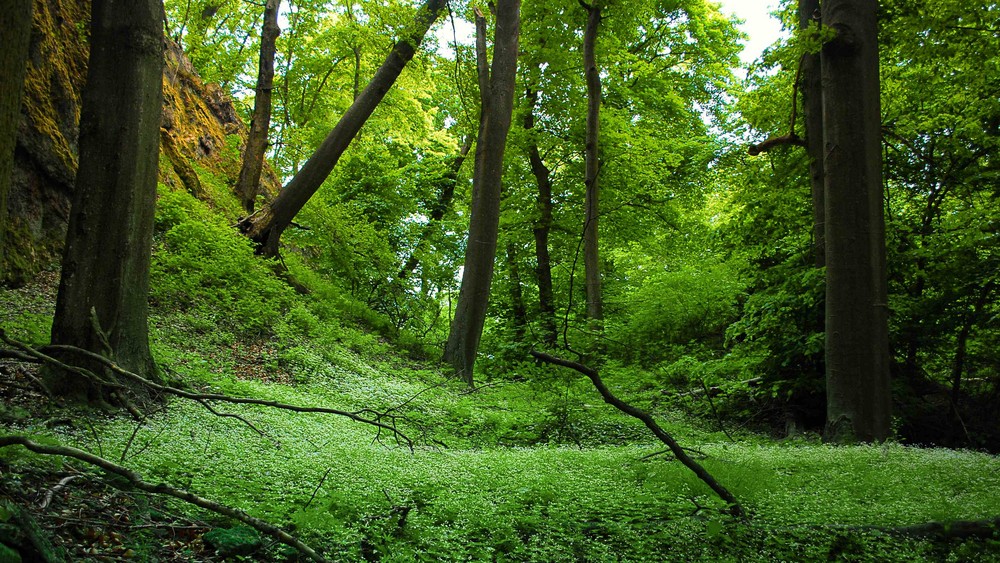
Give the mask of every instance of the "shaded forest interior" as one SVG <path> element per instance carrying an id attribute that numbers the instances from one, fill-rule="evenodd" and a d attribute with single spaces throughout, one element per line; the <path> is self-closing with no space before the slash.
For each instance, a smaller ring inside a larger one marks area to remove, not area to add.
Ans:
<path id="1" fill-rule="evenodd" d="M 0 556 L 30 560 L 566 560 L 1000 560 L 1000 311 L 996 300 L 1000 274 L 1000 6 L 992 2 L 884 0 L 782 0 L 776 10 L 786 31 L 752 64 L 741 63 L 737 22 L 705 0 L 393 0 L 389 2 L 298 0 L 15 0 L 0 18 L 0 67 L 7 69 L 0 90 L 0 396 Z"/>

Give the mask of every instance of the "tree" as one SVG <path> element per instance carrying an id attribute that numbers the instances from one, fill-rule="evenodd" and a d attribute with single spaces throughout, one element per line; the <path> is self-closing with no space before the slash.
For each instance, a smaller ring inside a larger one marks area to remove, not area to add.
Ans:
<path id="1" fill-rule="evenodd" d="M 271 117 L 271 105 L 274 71 L 274 63 L 276 40 L 281 31 L 278 25 L 278 12 L 281 0 L 266 0 L 261 38 L 257 85 L 255 91 L 254 108 L 249 131 L 243 156 L 242 165 L 235 190 L 245 210 L 249 213 L 254 212 L 255 200 L 259 192 L 259 186 Z"/>
<path id="2" fill-rule="evenodd" d="M 460 170 L 471 148 L 472 142 L 472 136 L 467 136 L 461 147 L 459 153 L 451 162 L 446 172 L 440 179 L 437 198 L 428 217 L 428 222 L 424 225 L 416 245 L 397 275 L 401 280 L 405 280 L 417 267 L 420 261 L 419 253 L 427 244 L 428 240 L 437 224 L 441 220 L 451 207 L 454 196 Z"/>
<path id="3" fill-rule="evenodd" d="M 162 101 L 163 33 L 164 10 L 161 0 L 95 0 L 92 6 L 91 41 L 86 84 L 83 89 L 79 144 L 79 167 L 76 178 L 51 337 L 53 344 L 73 345 L 109 357 L 124 368 L 151 379 L 158 377 L 149 348 L 147 321 L 147 299 L 157 176 L 159 127 Z M 109 391 L 64 371 L 49 373 L 50 386 L 55 393 L 96 402 L 107 400 Z"/>
<path id="4" fill-rule="evenodd" d="M 0 12 L 0 29 L 4 30 L 0 43 L 0 68 L 6 69 L 6 77 L 0 84 L 0 282 L 6 277 L 6 270 L 4 250 L 7 225 L 7 199 L 11 183 L 15 147 L 20 116 L 21 103 L 32 21 L 32 0 L 14 0 Z"/>
<path id="5" fill-rule="evenodd" d="M 821 21 L 837 35 L 824 44 L 821 54 L 823 94 L 824 169 L 825 177 L 826 341 L 827 417 L 825 439 L 833 442 L 882 441 L 889 437 L 891 409 L 889 378 L 888 314 L 881 172 L 879 70 L 875 0 L 823 0 Z"/>
<path id="6" fill-rule="evenodd" d="M 813 208 L 813 235 L 814 257 L 817 268 L 825 265 L 824 228 L 824 171 L 822 94 L 820 58 L 820 54 L 808 47 L 801 57 L 800 62 L 798 87 L 802 95 L 802 102 L 805 125 L 805 146 L 809 159 L 809 173 Z M 818 19 L 820 2 L 816 0 L 800 0 L 798 6 L 799 28 L 808 37 L 813 23 Z"/>
<path id="7" fill-rule="evenodd" d="M 319 147 L 271 203 L 243 221 L 240 227 L 243 232 L 258 244 L 260 252 L 267 256 L 277 256 L 279 248 L 280 236 L 289 225 L 297 214 L 327 178 L 344 152 L 391 87 L 405 66 L 412 58 L 427 32 L 446 4 L 447 0 L 427 0 L 418 11 L 412 28 L 395 45 L 381 66 L 358 97 L 354 101 Z"/>
<path id="8" fill-rule="evenodd" d="M 500 0 L 496 6 L 496 23 L 492 71 L 486 58 L 485 18 L 477 12 L 477 63 L 480 89 L 481 115 L 476 151 L 470 223 L 463 276 L 455 315 L 452 321 L 444 357 L 454 370 L 457 377 L 464 379 L 470 386 L 474 386 L 474 366 L 488 306 L 497 245 L 504 152 L 512 117 L 518 50 L 520 19 L 520 0 Z"/>
<path id="9" fill-rule="evenodd" d="M 587 305 L 587 316 L 594 321 L 602 321 L 604 316 L 602 296 L 598 228 L 600 211 L 599 207 L 600 195 L 599 183 L 600 161 L 599 139 L 600 127 L 601 87 L 600 74 L 596 61 L 596 40 L 601 20 L 602 5 L 600 0 L 589 5 L 581 0 L 581 4 L 588 13 L 587 23 L 584 34 L 584 69 L 587 86 L 587 109 L 585 151 L 585 175 L 586 195 L 584 233 L 584 253 Z"/>
<path id="10" fill-rule="evenodd" d="M 535 243 L 536 266 L 535 270 L 539 297 L 539 312 L 543 332 L 542 337 L 544 343 L 550 347 L 556 345 L 557 337 L 551 263 L 549 248 L 549 236 L 553 221 L 552 185 L 551 172 L 542 159 L 537 140 L 533 136 L 535 125 L 535 109 L 537 105 L 538 93 L 529 87 L 526 94 L 527 107 L 523 125 L 528 135 L 528 144 L 527 148 L 530 166 L 537 185 L 536 205 L 538 214 L 532 229 Z"/>

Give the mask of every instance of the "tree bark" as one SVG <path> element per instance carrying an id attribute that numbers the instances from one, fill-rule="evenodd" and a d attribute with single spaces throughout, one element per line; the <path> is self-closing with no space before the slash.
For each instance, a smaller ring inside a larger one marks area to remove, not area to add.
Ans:
<path id="1" fill-rule="evenodd" d="M 256 197 L 260 192 L 259 187 L 271 118 L 275 52 L 276 48 L 276 40 L 281 31 L 278 25 L 278 14 L 281 0 L 266 0 L 262 30 L 257 84 L 255 92 L 254 109 L 236 189 L 242 205 L 248 214 L 254 211 Z"/>
<path id="2" fill-rule="evenodd" d="M 581 0 L 581 5 L 588 11 L 588 19 L 584 35 L 584 66 L 588 96 L 588 107 L 586 123 L 585 154 L 585 176 L 586 194 L 585 199 L 584 254 L 587 306 L 587 316 L 594 321 L 603 321 L 603 308 L 600 267 L 598 226 L 599 222 L 599 136 L 601 93 L 600 77 L 595 55 L 596 39 L 600 24 L 602 7 L 600 0 L 589 6 Z"/>
<path id="3" fill-rule="evenodd" d="M 548 241 L 552 223 L 553 210 L 551 173 L 542 160 L 536 140 L 533 136 L 535 122 L 534 111 L 537 104 L 538 93 L 529 87 L 526 95 L 527 109 L 524 119 L 524 127 L 528 134 L 528 152 L 530 167 L 538 188 L 536 203 L 538 215 L 533 227 L 536 261 L 536 273 L 539 295 L 539 311 L 542 330 L 542 339 L 546 346 L 554 348 L 558 336 L 555 316 L 554 295 L 552 282 L 551 263 Z"/>
<path id="4" fill-rule="evenodd" d="M 7 276 L 5 245 L 7 226 L 7 201 L 12 179 L 14 152 L 18 135 L 21 112 L 23 89 L 32 23 L 32 0 L 12 0 L 0 12 L 0 27 L 3 31 L 0 41 L 0 68 L 4 69 L 5 77 L 0 83 L 0 282 L 4 281 Z"/>
<path id="5" fill-rule="evenodd" d="M 827 422 L 824 439 L 835 443 L 882 441 L 889 437 L 891 416 L 884 223 L 882 201 L 878 56 L 875 0 L 823 0 L 822 22 L 837 32 L 836 37 L 825 44 L 821 54 L 823 97 L 825 196 L 825 239 L 827 274 L 826 301 L 826 346 Z"/>
<path id="6" fill-rule="evenodd" d="M 427 32 L 448 0 L 427 0 L 417 13 L 414 24 L 409 34 L 398 41 L 381 66 L 320 146 L 271 203 L 243 221 L 239 227 L 246 235 L 258 244 L 258 252 L 266 256 L 278 256 L 280 236 L 297 214 L 327 178 L 344 152 L 391 87 L 405 66 L 412 58 Z"/>
<path id="7" fill-rule="evenodd" d="M 87 80 L 83 89 L 79 142 L 79 167 L 75 184 L 51 338 L 53 343 L 70 345 L 106 355 L 118 364 L 149 379 L 159 378 L 149 348 L 147 321 L 147 300 L 158 165 L 160 116 L 162 107 L 163 35 L 164 10 L 162 0 L 95 0 L 92 5 L 91 40 Z M 105 401 L 104 391 L 66 372 L 50 372 L 50 388 L 57 394 L 98 402 Z"/>
<path id="8" fill-rule="evenodd" d="M 825 266 L 824 232 L 825 214 L 824 195 L 822 85 L 820 59 L 820 53 L 807 52 L 802 55 L 798 87 L 801 92 L 805 125 L 805 146 L 809 159 L 809 174 L 812 198 L 813 220 L 813 244 L 815 265 L 820 268 Z M 819 0 L 800 0 L 798 8 L 799 28 L 804 31 L 809 29 L 819 16 Z"/>
<path id="9" fill-rule="evenodd" d="M 461 168 L 472 146 L 472 136 L 467 136 L 459 152 L 452 162 L 447 172 L 440 180 L 438 198 L 429 216 L 428 222 L 423 228 L 416 246 L 397 275 L 398 279 L 405 280 L 410 276 L 419 264 L 419 252 L 426 244 L 437 223 L 441 220 L 451 207 Z"/>
<path id="10" fill-rule="evenodd" d="M 495 260 L 499 222 L 503 161 L 507 136 L 511 125 L 517 61 L 520 17 L 520 0 L 498 0 L 496 7 L 497 20 L 494 43 L 494 55 L 491 72 L 484 72 L 485 57 L 479 56 L 481 95 L 482 104 L 479 136 L 476 149 L 472 204 L 464 270 L 455 316 L 452 322 L 443 359 L 454 369 L 456 376 L 465 380 L 470 386 L 474 386 L 474 365 L 486 316 Z M 477 44 L 483 44 L 485 23 L 481 16 L 477 15 Z M 484 48 L 477 46 L 477 50 L 482 54 Z"/>
<path id="11" fill-rule="evenodd" d="M 527 313 L 523 297 L 523 293 L 521 288 L 520 269 L 517 262 L 517 252 L 515 243 L 509 242 L 506 247 L 506 256 L 511 287 L 510 290 L 512 312 L 515 340 L 519 343 L 523 343 L 526 335 L 527 322 Z"/>

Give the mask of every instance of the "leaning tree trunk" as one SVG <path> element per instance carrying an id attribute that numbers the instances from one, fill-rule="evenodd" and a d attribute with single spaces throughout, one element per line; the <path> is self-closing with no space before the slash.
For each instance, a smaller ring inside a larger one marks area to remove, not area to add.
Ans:
<path id="1" fill-rule="evenodd" d="M 602 6 L 600 0 L 591 5 L 586 4 L 581 1 L 581 5 L 588 11 L 588 19 L 584 35 L 584 66 L 588 95 L 588 107 L 586 125 L 585 156 L 585 178 L 586 192 L 585 201 L 584 248 L 585 280 L 587 303 L 587 316 L 594 321 L 603 321 L 603 308 L 599 252 L 598 228 L 599 218 L 599 125 L 601 98 L 601 84 L 595 56 L 596 39 L 601 19 Z"/>
<path id="2" fill-rule="evenodd" d="M 164 13 L 162 0 L 94 0 L 92 5 L 91 40 L 87 80 L 82 92 L 79 144 L 79 160 L 52 331 L 52 344 L 71 345 L 105 355 L 121 366 L 150 379 L 158 377 L 149 348 L 147 325 L 147 298 L 157 177 L 159 127 L 162 102 L 163 36 Z M 106 391 L 64 372 L 49 373 L 50 388 L 58 394 L 99 402 L 106 399 Z"/>
<path id="3" fill-rule="evenodd" d="M 20 120 L 23 88 L 32 22 L 32 0 L 11 0 L 0 12 L 0 29 L 4 30 L 0 38 L 0 68 L 4 69 L 5 77 L 0 83 L 0 283 L 8 276 L 5 260 L 5 242 L 7 226 L 7 200 L 11 182 L 18 127 Z"/>
<path id="4" fill-rule="evenodd" d="M 511 122 L 516 74 L 520 13 L 520 0 L 498 0 L 496 7 L 497 20 L 494 43 L 494 55 L 491 73 L 487 68 L 485 57 L 485 20 L 477 13 L 477 47 L 482 109 L 476 152 L 471 215 L 463 276 L 455 316 L 452 322 L 443 359 L 454 368 L 456 376 L 465 380 L 471 388 L 474 384 L 474 365 L 485 321 L 496 254 L 505 145 Z"/>
<path id="5" fill-rule="evenodd" d="M 823 95 L 825 194 L 825 236 L 827 274 L 826 307 L 827 440 L 839 443 L 854 441 L 883 441 L 889 436 L 891 408 L 888 365 L 889 361 L 884 223 L 881 184 L 880 121 L 876 0 L 823 0 L 822 23 L 838 34 L 824 45 L 821 55 Z"/>
<path id="6" fill-rule="evenodd" d="M 555 319 L 554 295 L 552 282 L 551 261 L 549 250 L 549 236 L 553 218 L 552 185 L 550 171 L 544 163 L 538 148 L 537 140 L 533 137 L 535 121 L 534 112 L 538 97 L 537 92 L 529 88 L 527 92 L 527 109 L 524 119 L 524 127 L 528 134 L 528 152 L 530 167 L 536 180 L 538 191 L 536 202 L 538 216 L 533 227 L 536 261 L 536 273 L 539 295 L 539 308 L 543 342 L 549 347 L 554 347 L 557 341 L 557 329 Z"/>
<path id="7" fill-rule="evenodd" d="M 798 87 L 802 95 L 805 126 L 805 146 L 809 159 L 809 172 L 812 200 L 814 261 L 817 268 L 825 266 L 824 232 L 824 210 L 823 133 L 822 95 L 820 53 L 808 52 L 803 54 L 800 64 L 800 78 Z M 799 24 L 801 30 L 808 30 L 819 17 L 819 0 L 800 0 L 798 8 Z"/>
<path id="8" fill-rule="evenodd" d="M 472 136 L 467 136 L 458 154 L 451 163 L 439 182 L 438 198 L 432 209 L 427 222 L 422 229 L 417 243 L 397 275 L 399 279 L 404 280 L 408 278 L 418 266 L 422 249 L 426 246 L 432 234 L 437 227 L 437 223 L 441 221 L 451 207 L 461 168 L 464 163 L 472 144 Z"/>
<path id="9" fill-rule="evenodd" d="M 245 211 L 249 213 L 253 213 L 256 197 L 260 192 L 259 187 L 271 118 L 275 52 L 276 48 L 276 40 L 281 31 L 278 25 L 278 15 L 280 0 L 266 0 L 261 38 L 258 74 L 254 103 L 254 110 L 243 156 L 242 165 L 235 190 Z"/>
<path id="10" fill-rule="evenodd" d="M 391 87 L 405 66 L 412 58 L 427 32 L 446 4 L 448 0 L 427 0 L 418 11 L 410 33 L 398 41 L 368 84 L 347 110 L 320 146 L 270 204 L 242 222 L 239 228 L 259 245 L 258 251 L 265 256 L 278 256 L 280 236 L 297 214 L 327 178 L 344 152 Z"/>

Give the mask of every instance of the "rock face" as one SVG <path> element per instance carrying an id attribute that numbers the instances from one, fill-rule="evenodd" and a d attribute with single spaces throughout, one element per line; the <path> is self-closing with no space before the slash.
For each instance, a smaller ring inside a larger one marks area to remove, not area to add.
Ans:
<path id="1" fill-rule="evenodd" d="M 90 0 L 36 0 L 21 122 L 18 133 L 13 178 L 9 200 L 7 266 L 2 271 L 9 276 L 0 282 L 16 286 L 22 284 L 40 270 L 54 265 L 61 255 L 77 165 L 77 143 L 82 87 L 86 77 Z M 228 95 L 215 85 L 203 83 L 178 44 L 167 40 L 165 51 L 163 119 L 161 125 L 160 182 L 175 189 L 186 189 L 196 196 L 222 206 L 238 176 L 240 164 L 239 157 L 248 130 Z M 274 171 L 265 165 L 262 190 L 273 195 L 280 187 L 280 181 Z M 228 188 L 227 194 L 204 188 L 199 175 L 209 175 Z"/>

